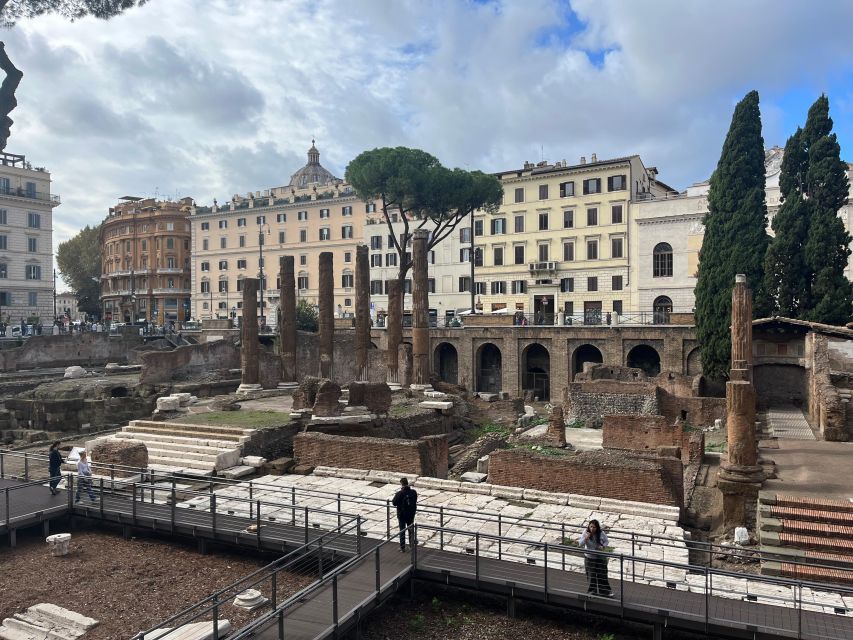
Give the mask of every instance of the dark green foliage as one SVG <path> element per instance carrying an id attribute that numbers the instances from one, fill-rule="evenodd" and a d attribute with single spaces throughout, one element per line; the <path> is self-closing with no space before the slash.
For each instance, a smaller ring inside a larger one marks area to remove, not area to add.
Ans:
<path id="1" fill-rule="evenodd" d="M 99 291 L 99 280 L 101 272 L 101 257 L 98 227 L 89 227 L 88 225 L 72 238 L 59 244 L 57 250 L 57 261 L 62 277 L 72 288 L 75 293 L 79 310 L 91 315 L 100 316 Z"/>
<path id="2" fill-rule="evenodd" d="M 296 306 L 296 327 L 298 330 L 316 333 L 318 331 L 319 321 L 317 308 L 305 299 L 299 299 Z"/>
<path id="3" fill-rule="evenodd" d="M 764 153 L 758 92 L 752 91 L 736 106 L 718 165 L 710 180 L 709 211 L 704 220 L 705 234 L 701 250 L 696 291 L 696 322 L 704 373 L 712 379 L 723 379 L 728 373 L 730 357 L 730 332 L 731 294 L 736 274 L 744 273 L 754 293 L 756 315 L 762 314 L 767 306 L 764 290 L 763 263 L 769 240 L 766 230 L 765 178 Z"/>

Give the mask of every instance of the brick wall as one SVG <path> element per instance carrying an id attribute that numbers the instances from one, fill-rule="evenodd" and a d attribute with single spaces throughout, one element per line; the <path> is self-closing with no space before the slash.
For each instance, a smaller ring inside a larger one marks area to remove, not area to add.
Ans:
<path id="1" fill-rule="evenodd" d="M 570 493 L 683 507 L 683 469 L 681 461 L 675 458 L 653 458 L 618 452 L 590 451 L 564 456 L 541 455 L 525 450 L 515 449 L 498 451 L 491 454 L 489 462 L 489 482 L 496 485 L 515 486 L 554 492 Z"/>
<path id="2" fill-rule="evenodd" d="M 661 413 L 668 421 L 673 422 L 679 418 L 694 427 L 698 428 L 712 426 L 715 420 L 719 418 L 725 423 L 726 415 L 726 399 L 724 398 L 702 396 L 698 397 L 676 396 L 663 389 L 659 389 L 657 393 L 657 404 Z"/>
<path id="3" fill-rule="evenodd" d="M 378 469 L 441 478 L 446 478 L 448 469 L 448 444 L 446 435 L 425 436 L 417 440 L 389 439 L 369 437 L 352 437 L 310 432 L 297 434 L 293 440 L 294 457 L 298 464 L 313 466 L 324 466 L 363 469 L 369 470 Z"/>
<path id="4" fill-rule="evenodd" d="M 567 421 L 598 419 L 604 415 L 654 415 L 659 413 L 654 385 L 645 383 L 634 383 L 609 380 L 596 380 L 592 381 L 569 383 L 564 404 Z"/>
<path id="5" fill-rule="evenodd" d="M 608 415 L 603 417 L 602 427 L 603 431 L 603 438 L 602 447 L 607 448 L 654 451 L 660 446 L 682 447 L 683 428 L 681 424 L 675 424 L 668 422 L 664 416 L 657 415 L 645 416 L 621 415 Z"/>

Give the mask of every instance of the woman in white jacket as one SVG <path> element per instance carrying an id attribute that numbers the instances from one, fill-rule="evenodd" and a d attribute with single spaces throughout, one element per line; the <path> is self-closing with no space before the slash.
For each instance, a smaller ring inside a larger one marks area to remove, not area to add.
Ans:
<path id="1" fill-rule="evenodd" d="M 607 576 L 607 557 L 595 552 L 604 551 L 609 543 L 607 536 L 601 529 L 600 524 L 595 518 L 588 523 L 586 531 L 579 537 L 579 545 L 588 551 L 584 555 L 585 569 L 588 580 L 588 593 L 606 597 L 612 596 L 611 590 Z"/>

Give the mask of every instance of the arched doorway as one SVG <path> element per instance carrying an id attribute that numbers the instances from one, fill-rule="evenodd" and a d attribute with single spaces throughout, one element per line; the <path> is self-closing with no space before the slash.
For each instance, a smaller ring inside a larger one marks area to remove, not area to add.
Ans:
<path id="1" fill-rule="evenodd" d="M 442 381 L 452 384 L 458 384 L 458 354 L 456 348 L 451 344 L 444 342 L 437 346 L 434 352 L 434 370 Z"/>
<path id="2" fill-rule="evenodd" d="M 644 371 L 650 377 L 656 376 L 661 372 L 660 357 L 657 351 L 649 345 L 641 344 L 633 347 L 629 352 L 627 356 L 627 366 L 633 368 L 638 368 Z"/>
<path id="3" fill-rule="evenodd" d="M 695 348 L 688 354 L 686 366 L 687 375 L 691 376 L 695 376 L 703 373 L 700 348 Z"/>
<path id="4" fill-rule="evenodd" d="M 525 393 L 529 390 L 533 391 L 535 398 L 544 401 L 549 399 L 550 356 L 548 350 L 540 344 L 536 343 L 526 347 L 522 355 L 522 369 L 523 373 L 522 388 Z"/>
<path id="5" fill-rule="evenodd" d="M 486 343 L 479 348 L 477 356 L 477 391 L 496 393 L 501 390 L 502 362 L 502 357 L 500 349 L 495 345 L 491 343 Z"/>
<path id="6" fill-rule="evenodd" d="M 672 313 L 673 307 L 671 299 L 666 296 L 658 296 L 653 303 L 653 320 L 654 324 L 669 324 L 670 320 L 670 314 Z"/>
<path id="7" fill-rule="evenodd" d="M 597 363 L 603 363 L 603 357 L 601 351 L 595 346 L 588 344 L 584 344 L 576 349 L 572 356 L 572 370 L 575 375 L 582 372 L 586 362 Z"/>

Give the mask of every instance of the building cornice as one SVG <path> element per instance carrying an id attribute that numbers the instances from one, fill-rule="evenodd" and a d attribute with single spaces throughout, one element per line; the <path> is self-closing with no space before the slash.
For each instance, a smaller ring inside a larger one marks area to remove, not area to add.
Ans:
<path id="1" fill-rule="evenodd" d="M 253 214 L 262 215 L 267 212 L 276 212 L 292 210 L 300 210 L 316 206 L 324 209 L 326 203 L 364 202 L 354 194 L 350 195 L 291 203 L 284 203 L 269 205 L 263 205 L 232 210 L 227 207 L 220 207 L 218 211 L 202 212 L 197 211 L 189 216 L 191 221 L 198 219 L 203 220 L 225 216 L 230 217 L 240 217 Z M 254 200 L 264 200 L 263 196 Z"/>

